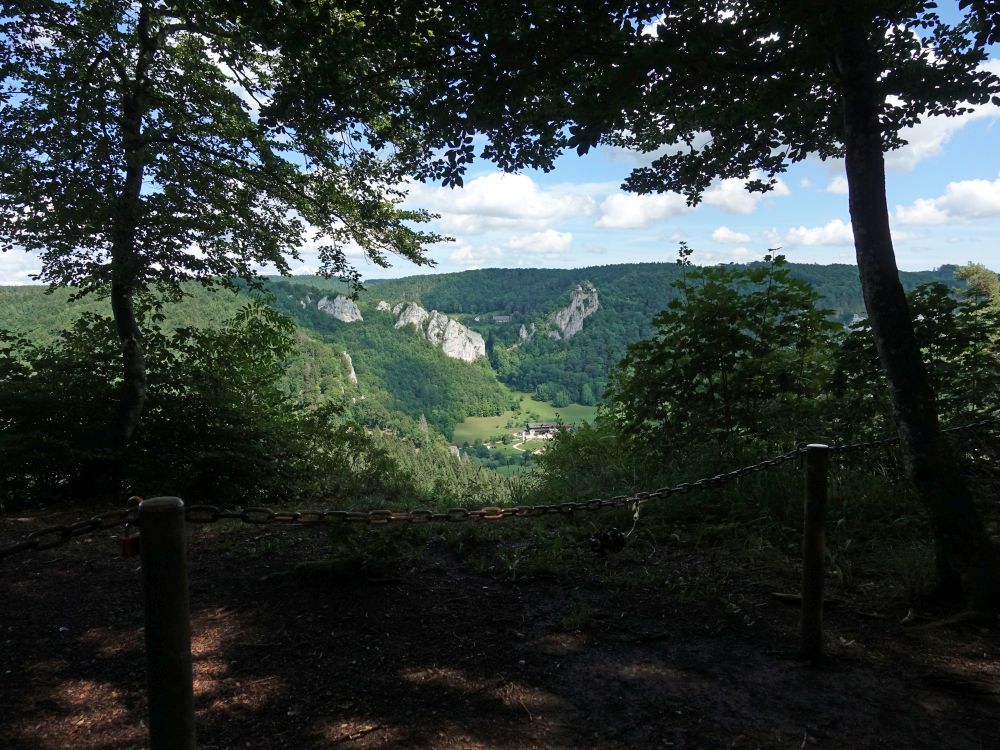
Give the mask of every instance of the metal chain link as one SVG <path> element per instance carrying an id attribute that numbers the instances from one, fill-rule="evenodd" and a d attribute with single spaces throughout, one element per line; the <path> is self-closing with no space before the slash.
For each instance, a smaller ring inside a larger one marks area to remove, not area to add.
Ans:
<path id="1" fill-rule="evenodd" d="M 442 511 L 423 509 L 396 511 L 385 509 L 355 510 L 274 510 L 264 507 L 252 507 L 240 510 L 228 510 L 211 504 L 197 504 L 184 507 L 187 522 L 202 524 L 228 520 L 236 520 L 255 525 L 280 524 L 304 526 L 358 524 L 373 526 L 411 524 L 495 521 L 513 518 L 534 518 L 549 515 L 568 515 L 580 511 L 594 511 L 608 508 L 637 507 L 650 501 L 721 486 L 741 478 L 779 465 L 797 458 L 806 452 L 804 445 L 761 462 L 716 475 L 653 490 L 608 498 L 526 506 L 466 508 L 458 507 Z M 73 538 L 96 531 L 137 523 L 138 513 L 135 507 L 108 512 L 67 525 L 50 526 L 31 533 L 21 541 L 0 547 L 0 559 L 22 552 L 50 549 L 63 545 Z M 838 454 L 847 452 L 898 444 L 898 436 L 871 441 L 831 446 L 831 451 Z M 1000 415 L 990 418 L 941 430 L 946 433 L 978 429 L 1000 423 Z"/>
<path id="2" fill-rule="evenodd" d="M 869 441 L 844 444 L 836 446 L 831 446 L 830 451 L 835 454 L 840 454 L 890 446 L 898 444 L 901 440 L 897 435 Z M 1000 415 L 972 422 L 941 429 L 941 434 L 952 434 L 963 431 L 972 431 L 986 428 L 1000 423 Z"/>
<path id="3" fill-rule="evenodd" d="M 372 526 L 411 524 L 495 521 L 513 518 L 534 518 L 551 515 L 569 515 L 579 511 L 595 511 L 610 508 L 636 507 L 652 500 L 718 486 L 783 463 L 798 456 L 804 449 L 798 448 L 785 454 L 722 474 L 655 490 L 608 498 L 573 501 L 551 504 L 503 507 L 493 506 L 470 508 L 457 507 L 442 511 L 423 509 L 396 511 L 385 509 L 361 510 L 275 510 L 264 507 L 251 507 L 240 510 L 228 510 L 211 504 L 196 504 L 185 507 L 185 519 L 191 523 L 202 524 L 228 520 L 235 520 L 254 525 L 277 524 L 306 526 L 356 524 Z M 64 544 L 73 538 L 90 532 L 137 523 L 138 515 L 135 507 L 109 512 L 68 525 L 51 526 L 31 533 L 22 541 L 0 547 L 0 559 L 20 552 L 50 549 Z"/>
<path id="4" fill-rule="evenodd" d="M 21 541 L 0 547 L 0 559 L 21 552 L 46 550 L 61 546 L 76 537 L 90 533 L 133 524 L 138 522 L 138 510 L 133 507 L 104 513 L 66 525 L 54 525 L 30 533 Z"/>
<path id="5" fill-rule="evenodd" d="M 594 511 L 609 508 L 636 507 L 649 501 L 687 493 L 696 490 L 717 487 L 740 478 L 778 465 L 796 458 L 805 451 L 801 447 L 770 459 L 721 474 L 650 491 L 606 498 L 537 505 L 501 507 L 491 506 L 472 509 L 459 507 L 441 511 L 418 509 L 407 511 L 395 511 L 382 509 L 354 511 L 338 510 L 313 510 L 275 511 L 265 507 L 254 507 L 241 510 L 225 510 L 215 505 L 191 505 L 186 508 L 186 520 L 193 523 L 209 523 L 227 519 L 238 520 L 253 524 L 290 524 L 303 526 L 357 524 L 373 526 L 411 524 L 488 521 L 495 521 L 513 518 L 534 518 L 549 515 L 567 515 L 580 511 Z"/>

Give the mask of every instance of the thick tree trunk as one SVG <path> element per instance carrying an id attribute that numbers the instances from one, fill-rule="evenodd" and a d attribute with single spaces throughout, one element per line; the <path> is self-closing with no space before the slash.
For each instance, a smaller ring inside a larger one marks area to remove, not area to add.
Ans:
<path id="1" fill-rule="evenodd" d="M 909 308 L 898 274 L 890 232 L 879 111 L 881 104 L 876 84 L 878 62 L 867 37 L 868 27 L 846 15 L 841 20 L 834 65 L 843 87 L 846 164 L 852 225 L 863 293 L 880 361 L 886 376 L 906 473 L 928 508 L 935 541 L 937 571 L 942 594 L 952 596 L 984 614 L 995 616 L 1000 606 L 1000 584 L 996 555 L 955 458 L 940 431 L 935 398 L 914 334 Z"/>

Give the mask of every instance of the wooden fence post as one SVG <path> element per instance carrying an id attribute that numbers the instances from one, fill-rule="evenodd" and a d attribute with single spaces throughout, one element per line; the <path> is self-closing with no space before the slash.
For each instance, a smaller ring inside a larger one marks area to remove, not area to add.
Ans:
<path id="1" fill-rule="evenodd" d="M 145 632 L 148 684 L 148 703 L 150 750 L 195 750 L 192 661 L 190 642 L 190 620 L 184 532 L 185 518 L 183 501 L 174 497 L 161 497 L 142 501 L 139 507 L 140 548 L 145 608 Z"/>
<path id="2" fill-rule="evenodd" d="M 803 544 L 803 572 L 801 598 L 802 607 L 801 628 L 803 657 L 814 664 L 823 658 L 823 605 L 825 538 L 825 519 L 827 499 L 827 484 L 829 448 L 826 444 L 809 444 L 806 449 L 806 487 L 804 511 Z"/>

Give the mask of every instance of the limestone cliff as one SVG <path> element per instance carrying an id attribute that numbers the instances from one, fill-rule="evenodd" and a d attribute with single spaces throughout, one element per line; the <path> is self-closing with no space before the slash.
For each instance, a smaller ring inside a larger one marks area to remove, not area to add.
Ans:
<path id="1" fill-rule="evenodd" d="M 341 321 L 349 323 L 363 320 L 360 310 L 354 302 L 348 298 L 342 295 L 337 295 L 331 300 L 325 296 L 321 298 L 317 304 L 318 309 L 328 314 Z"/>
<path id="2" fill-rule="evenodd" d="M 468 362 L 472 362 L 481 357 L 486 357 L 485 342 L 481 335 L 458 322 L 434 310 L 430 315 L 427 326 L 426 337 L 430 342 L 440 347 L 447 356 Z"/>
<path id="3" fill-rule="evenodd" d="M 376 306 L 377 311 L 383 311 L 387 312 L 390 311 L 390 307 L 387 301 L 381 300 Z"/>
<path id="4" fill-rule="evenodd" d="M 585 282 L 576 286 L 568 306 L 556 311 L 550 316 L 549 321 L 552 327 L 547 334 L 553 339 L 569 339 L 582 329 L 584 320 L 600 309 L 600 304 L 596 288 L 589 282 Z"/>
<path id="5" fill-rule="evenodd" d="M 395 325 L 396 330 L 407 325 L 412 325 L 423 334 L 423 325 L 429 316 L 428 312 L 415 303 L 399 304 L 393 308 L 393 313 L 399 315 L 399 317 Z"/>
<path id="6" fill-rule="evenodd" d="M 458 322 L 437 311 L 428 312 L 414 302 L 392 308 L 399 316 L 394 327 L 398 329 L 412 324 L 430 342 L 441 349 L 449 357 L 469 362 L 486 356 L 485 341 L 481 335 Z"/>

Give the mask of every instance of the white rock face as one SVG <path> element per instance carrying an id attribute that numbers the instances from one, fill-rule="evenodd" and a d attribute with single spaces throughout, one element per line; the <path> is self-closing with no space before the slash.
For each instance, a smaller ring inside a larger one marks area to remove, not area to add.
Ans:
<path id="1" fill-rule="evenodd" d="M 447 356 L 469 362 L 486 356 L 484 339 L 481 335 L 458 322 L 437 311 L 428 312 L 414 302 L 392 308 L 399 316 L 394 328 L 398 329 L 411 324 L 430 342 L 441 349 Z"/>
<path id="2" fill-rule="evenodd" d="M 581 330 L 585 319 L 599 310 L 600 306 L 597 291 L 590 282 L 584 282 L 582 285 L 578 284 L 574 291 L 569 305 L 553 313 L 550 320 L 557 330 L 549 330 L 549 336 L 557 339 L 562 338 L 569 339 Z"/>
<path id="3" fill-rule="evenodd" d="M 376 309 L 379 311 L 386 311 L 386 312 L 390 311 L 390 305 L 385 301 L 383 300 L 378 302 Z"/>
<path id="4" fill-rule="evenodd" d="M 432 343 L 440 347 L 447 356 L 467 362 L 472 362 L 481 357 L 486 357 L 485 342 L 480 334 L 434 310 L 430 315 L 427 327 L 426 338 Z"/>
<path id="5" fill-rule="evenodd" d="M 400 315 L 394 327 L 398 329 L 411 324 L 421 332 L 423 332 L 423 325 L 429 316 L 428 312 L 415 303 L 407 303 L 405 306 L 401 304 L 396 306 L 393 310 L 394 314 Z"/>
<path id="6" fill-rule="evenodd" d="M 361 313 L 357 306 L 353 301 L 342 295 L 336 295 L 332 301 L 326 297 L 321 298 L 317 304 L 318 309 L 332 316 L 341 321 L 349 323 L 363 320 Z"/>
<path id="7" fill-rule="evenodd" d="M 525 325 L 521 324 L 518 335 L 520 341 L 527 341 L 531 339 L 536 332 L 536 327 L 534 323 L 530 323 L 530 329 L 525 327 Z"/>
<path id="8" fill-rule="evenodd" d="M 344 351 L 342 355 L 349 370 L 349 378 L 352 384 L 357 385 L 358 381 L 354 367 L 352 359 L 348 352 Z"/>

